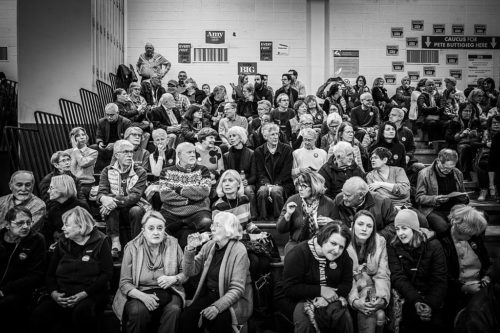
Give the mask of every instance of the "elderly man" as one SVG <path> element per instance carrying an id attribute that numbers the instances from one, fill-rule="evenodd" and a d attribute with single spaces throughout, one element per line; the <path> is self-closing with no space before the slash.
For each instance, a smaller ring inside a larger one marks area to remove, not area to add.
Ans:
<path id="1" fill-rule="evenodd" d="M 39 198 L 32 194 L 35 183 L 34 175 L 31 171 L 21 170 L 13 173 L 10 179 L 9 186 L 11 194 L 0 197 L 0 230 L 6 225 L 5 217 L 6 213 L 12 208 L 16 206 L 21 206 L 27 208 L 31 213 L 32 217 L 33 229 L 39 232 L 40 228 L 38 224 L 39 220 L 45 215 L 46 209 L 45 203 Z"/>
<path id="2" fill-rule="evenodd" d="M 304 100 L 307 94 L 306 93 L 306 88 L 304 84 L 300 81 L 298 79 L 298 73 L 295 69 L 290 69 L 288 72 L 289 76 L 290 74 L 292 79 L 291 83 L 291 87 L 295 89 L 298 93 L 298 99 L 303 100 Z"/>
<path id="3" fill-rule="evenodd" d="M 154 129 L 164 129 L 167 133 L 167 146 L 174 149 L 177 137 L 180 133 L 181 129 L 182 116 L 176 106 L 175 100 L 172 94 L 166 93 L 160 98 L 160 106 L 152 109 L 149 115 L 149 119 L 153 124 Z"/>
<path id="4" fill-rule="evenodd" d="M 457 204 L 467 204 L 470 200 L 465 192 L 463 174 L 456 166 L 458 159 L 458 155 L 456 151 L 449 149 L 442 149 L 438 154 L 437 159 L 429 166 L 420 171 L 418 175 L 416 194 L 416 202 L 420 210 L 427 218 L 430 228 L 435 231 L 438 237 L 444 236 L 449 227 L 448 216 L 453 206 Z M 459 196 L 457 192 L 461 193 Z"/>
<path id="5" fill-rule="evenodd" d="M 159 106 L 159 101 L 161 96 L 166 93 L 165 89 L 161 84 L 160 78 L 156 77 L 146 79 L 147 75 L 144 75 L 141 84 L 141 90 L 140 94 L 145 100 L 148 106 Z"/>
<path id="6" fill-rule="evenodd" d="M 375 106 L 373 106 L 373 96 L 369 93 L 363 93 L 360 97 L 361 105 L 352 109 L 351 112 L 351 121 L 353 128 L 355 132 L 355 137 L 362 143 L 366 133 L 369 135 L 370 140 L 366 139 L 364 140 L 369 142 L 368 143 L 375 139 L 380 122 L 380 118 L 379 109 Z"/>
<path id="7" fill-rule="evenodd" d="M 411 99 L 411 95 L 415 88 L 410 86 L 411 81 L 409 77 L 408 76 L 404 76 L 401 81 L 401 86 L 399 86 L 396 90 L 396 94 L 394 98 L 393 98 L 396 103 L 397 103 L 399 108 L 403 109 L 406 114 L 407 114 L 410 108 Z"/>
<path id="8" fill-rule="evenodd" d="M 147 173 L 151 171 L 150 161 L 149 157 L 150 155 L 149 151 L 146 150 L 141 147 L 141 142 L 143 135 L 143 131 L 138 127 L 130 127 L 126 129 L 124 135 L 124 139 L 130 142 L 134 147 L 133 161 L 135 165 L 143 167 Z M 116 161 L 116 154 L 111 161 L 112 166 Z"/>
<path id="9" fill-rule="evenodd" d="M 209 198 L 211 187 L 211 178 L 209 170 L 204 166 L 197 164 L 196 154 L 194 145 L 187 142 L 183 142 L 178 145 L 176 151 L 177 159 L 178 163 L 163 170 L 160 175 L 160 184 L 158 188 L 162 203 L 161 212 L 167 222 L 167 231 L 171 234 L 177 237 L 182 248 L 187 244 L 187 233 L 182 233 L 183 227 L 188 227 L 190 234 L 194 231 L 201 232 L 209 231 L 212 223 Z"/>
<path id="10" fill-rule="evenodd" d="M 131 124 L 131 120 L 119 115 L 118 105 L 110 103 L 105 106 L 105 117 L 99 120 L 96 135 L 96 144 L 92 145 L 90 148 L 98 151 L 98 155 L 95 168 L 97 172 L 101 170 L 109 164 L 113 156 L 113 146 L 116 141 L 122 139 L 125 131 Z"/>
<path id="11" fill-rule="evenodd" d="M 333 154 L 324 165 L 320 168 L 319 172 L 325 179 L 326 195 L 332 199 L 335 199 L 337 195 L 341 192 L 343 186 L 347 179 L 355 176 L 363 178 L 366 177 L 360 166 L 358 166 L 354 159 L 354 151 L 353 147 L 349 142 L 341 141 L 333 146 Z"/>
<path id="12" fill-rule="evenodd" d="M 129 222 L 131 231 L 130 238 L 131 240 L 141 232 L 141 220 L 146 210 L 150 209 L 150 205 L 142 196 L 146 188 L 147 174 L 145 169 L 139 165 L 135 165 L 133 161 L 134 149 L 134 145 L 128 141 L 124 140 L 118 140 L 113 147 L 113 152 L 116 159 L 115 163 L 106 167 L 101 173 L 99 183 L 99 188 L 96 201 L 101 204 L 100 211 L 105 220 L 107 228 L 107 233 L 110 237 L 112 242 L 112 253 L 114 257 L 118 256 L 122 248 L 120 243 L 119 234 L 119 225 L 120 221 Z"/>
<path id="13" fill-rule="evenodd" d="M 165 58 L 161 54 L 154 52 L 154 48 L 153 44 L 148 42 L 145 46 L 145 52 L 139 56 L 136 67 L 137 67 L 137 72 L 142 76 L 145 74 L 151 77 L 157 76 L 160 80 L 167 74 L 171 67 L 171 63 Z"/>
<path id="14" fill-rule="evenodd" d="M 370 192 L 367 183 L 360 177 L 355 176 L 346 180 L 342 188 L 342 192 L 337 195 L 334 201 L 334 218 L 342 221 L 351 227 L 354 221 L 354 216 L 358 211 L 363 210 L 369 211 L 374 215 L 377 232 L 389 242 L 395 237 L 394 221 L 397 211 L 390 199 L 373 192 Z"/>
<path id="15" fill-rule="evenodd" d="M 279 94 L 284 94 L 288 97 L 289 105 L 293 106 L 294 104 L 298 99 L 298 91 L 291 86 L 292 82 L 292 77 L 290 74 L 286 73 L 282 75 L 282 87 L 277 90 L 276 90 L 274 103 L 275 107 L 278 107 L 280 102 L 277 98 L 281 95 Z"/>
<path id="16" fill-rule="evenodd" d="M 237 104 L 233 102 L 229 102 L 224 104 L 224 111 L 225 117 L 220 120 L 219 125 L 219 130 L 218 132 L 221 139 L 224 144 L 229 145 L 228 138 L 228 133 L 229 129 L 235 126 L 239 126 L 247 131 L 248 129 L 248 120 L 244 117 L 237 114 Z"/>
<path id="17" fill-rule="evenodd" d="M 269 218 L 277 219 L 279 216 L 284 203 L 285 197 L 290 195 L 294 192 L 294 187 L 291 175 L 291 171 L 293 163 L 292 148 L 288 145 L 284 144 L 279 141 L 279 127 L 275 124 L 265 124 L 262 129 L 262 133 L 266 142 L 255 150 L 255 160 L 257 168 L 257 186 L 259 186 L 257 194 L 257 204 L 261 219 L 265 220 Z M 272 210 L 268 212 L 268 203 L 272 204 Z"/>
<path id="18" fill-rule="evenodd" d="M 316 146 L 318 139 L 318 133 L 314 129 L 310 128 L 303 128 L 299 134 L 302 139 L 303 147 L 293 151 L 293 157 L 292 176 L 295 177 L 299 175 L 299 173 L 303 172 L 307 169 L 314 171 L 318 171 L 327 161 L 327 152 L 321 149 Z"/>

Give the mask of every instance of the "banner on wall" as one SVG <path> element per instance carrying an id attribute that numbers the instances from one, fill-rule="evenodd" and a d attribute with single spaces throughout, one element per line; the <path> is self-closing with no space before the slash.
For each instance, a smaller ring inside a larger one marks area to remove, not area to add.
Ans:
<path id="1" fill-rule="evenodd" d="M 420 78 L 420 71 L 408 71 L 408 75 L 411 81 L 418 81 Z"/>
<path id="2" fill-rule="evenodd" d="M 178 63 L 191 63 L 191 44 L 189 43 L 178 43 Z"/>
<path id="3" fill-rule="evenodd" d="M 403 27 L 392 27 L 391 30 L 391 37 L 396 38 L 402 38 L 403 36 Z"/>
<path id="4" fill-rule="evenodd" d="M 480 36 L 422 36 L 422 48 L 439 49 L 500 49 L 500 43 L 497 43 L 497 38 L 500 42 L 500 37 L 490 36 L 492 37 Z"/>
<path id="5" fill-rule="evenodd" d="M 337 75 L 343 78 L 350 78 L 355 79 L 359 74 L 359 50 L 333 50 L 334 66 L 334 73 L 338 73 Z"/>
<path id="6" fill-rule="evenodd" d="M 399 46 L 397 45 L 387 45 L 386 48 L 386 55 L 389 56 L 398 56 L 399 54 Z"/>
<path id="7" fill-rule="evenodd" d="M 450 76 L 456 79 L 457 80 L 462 80 L 462 70 L 460 69 L 450 69 Z"/>
<path id="8" fill-rule="evenodd" d="M 412 30 L 417 31 L 423 31 L 424 29 L 424 21 L 422 20 L 412 20 L 411 23 Z"/>
<path id="9" fill-rule="evenodd" d="M 205 42 L 208 44 L 224 44 L 225 42 L 225 31 L 206 31 L 205 34 Z"/>
<path id="10" fill-rule="evenodd" d="M 453 24 L 452 27 L 452 34 L 455 35 L 463 35 L 464 33 L 464 24 Z"/>
<path id="11" fill-rule="evenodd" d="M 392 71 L 395 72 L 403 72 L 404 70 L 404 62 L 402 61 L 396 61 L 392 62 Z"/>
<path id="12" fill-rule="evenodd" d="M 479 78 L 493 77 L 493 58 L 492 54 L 468 54 L 467 81 L 467 85 L 476 85 Z"/>
<path id="13" fill-rule="evenodd" d="M 406 40 L 406 46 L 409 48 L 414 48 L 418 47 L 418 38 L 416 37 L 407 37 Z"/>
<path id="14" fill-rule="evenodd" d="M 257 73 L 257 63 L 255 62 L 238 62 L 238 75 L 242 75 L 243 74 L 248 75 L 252 75 Z"/>
<path id="15" fill-rule="evenodd" d="M 395 85 L 396 83 L 396 75 L 394 74 L 385 74 L 384 77 L 385 83 L 389 85 Z"/>
<path id="16" fill-rule="evenodd" d="M 424 76 L 429 76 L 434 77 L 436 73 L 436 67 L 434 66 L 424 66 L 423 69 Z"/>
<path id="17" fill-rule="evenodd" d="M 273 49 L 273 42 L 271 41 L 261 41 L 260 44 L 260 61 L 272 61 L 273 59 L 273 53 L 272 55 Z"/>

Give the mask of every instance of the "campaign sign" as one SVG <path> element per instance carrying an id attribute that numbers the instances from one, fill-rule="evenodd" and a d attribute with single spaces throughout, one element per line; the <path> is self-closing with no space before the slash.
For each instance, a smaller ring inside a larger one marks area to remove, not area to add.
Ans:
<path id="1" fill-rule="evenodd" d="M 445 32 L 445 25 L 443 24 L 434 24 L 433 27 L 433 33 L 436 34 L 444 34 Z"/>
<path id="2" fill-rule="evenodd" d="M 178 63 L 191 63 L 191 44 L 189 43 L 178 43 Z"/>
<path id="3" fill-rule="evenodd" d="M 475 24 L 474 27 L 474 34 L 477 35 L 484 35 L 486 34 L 487 26 L 484 24 Z"/>
<path id="4" fill-rule="evenodd" d="M 392 27 L 391 30 L 391 37 L 396 38 L 402 38 L 403 36 L 403 28 L 401 27 Z"/>
<path id="5" fill-rule="evenodd" d="M 263 61 L 272 61 L 273 59 L 272 53 L 273 51 L 273 42 L 271 41 L 261 41 L 260 44 L 260 60 Z"/>
<path id="6" fill-rule="evenodd" d="M 252 75 L 257 73 L 257 63 L 255 62 L 238 62 L 238 74 Z"/>
<path id="7" fill-rule="evenodd" d="M 450 69 L 450 76 L 456 79 L 457 80 L 461 80 L 462 78 L 462 70 L 460 69 Z"/>
<path id="8" fill-rule="evenodd" d="M 423 31 L 424 29 L 424 21 L 422 20 L 412 20 L 411 23 L 412 30 L 417 31 Z"/>
<path id="9" fill-rule="evenodd" d="M 418 38 L 416 37 L 407 37 L 406 40 L 406 46 L 410 48 L 414 48 L 418 47 Z"/>
<path id="10" fill-rule="evenodd" d="M 452 34 L 455 35 L 463 35 L 464 33 L 464 24 L 453 24 L 452 27 Z"/>
<path id="11" fill-rule="evenodd" d="M 393 85 L 396 84 L 396 75 L 394 74 L 385 74 L 384 77 L 385 83 L 389 85 Z"/>
<path id="12" fill-rule="evenodd" d="M 205 39 L 207 44 L 221 44 L 225 43 L 225 31 L 206 31 L 205 34 L 206 39 Z"/>

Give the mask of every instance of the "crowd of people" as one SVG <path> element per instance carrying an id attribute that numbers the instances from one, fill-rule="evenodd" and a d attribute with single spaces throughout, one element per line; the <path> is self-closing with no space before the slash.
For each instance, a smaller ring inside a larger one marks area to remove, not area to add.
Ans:
<path id="1" fill-rule="evenodd" d="M 475 88 L 459 91 L 454 78 L 446 78 L 446 88 L 439 93 L 432 79 L 421 79 L 414 89 L 406 76 L 391 98 L 378 77 L 371 88 L 360 75 L 353 86 L 338 77 L 328 79 L 314 94 L 308 94 L 295 69 L 282 75 L 282 87 L 274 91 L 267 83 L 267 75 L 239 76 L 230 96 L 224 86 L 200 85 L 183 70 L 163 88 L 162 81 L 172 65 L 148 43 L 136 66 L 142 82 L 131 82 L 128 90 L 117 88 L 96 129 L 96 142 L 91 142 L 83 126 L 71 129 L 68 150 L 54 152 L 50 160 L 54 170 L 44 177 L 35 196 L 34 175 L 28 170 L 18 170 L 11 175 L 10 194 L 0 198 L 0 312 L 7 331 L 43 332 L 71 326 L 74 332 L 98 331 L 107 302 L 108 287 L 113 274 L 113 262 L 121 262 L 120 280 L 111 306 L 126 332 L 212 332 L 239 332 L 252 316 L 256 279 L 270 260 L 259 239 L 271 239 L 255 225 L 254 221 L 276 222 L 277 232 L 290 235 L 284 250 L 283 278 L 275 287 L 272 308 L 293 324 L 295 332 L 329 331 L 375 333 L 390 329 L 396 332 L 448 332 L 464 318 L 475 318 L 456 328 L 457 332 L 497 332 L 500 328 L 500 315 L 487 305 L 498 304 L 500 283 L 483 241 L 488 217 L 468 204 L 470 199 L 464 188 L 464 179 L 478 180 L 480 201 L 497 197 L 500 167 L 495 151 L 500 150 L 500 101 L 493 79 L 482 79 Z M 431 165 L 420 164 L 414 155 L 417 129 L 422 129 L 430 144 L 443 139 L 446 145 Z M 481 298 L 484 310 L 479 317 L 474 306 Z M 104 221 L 105 230 L 100 231 L 95 221 Z M 189 283 L 194 286 L 192 294 L 187 291 Z"/>

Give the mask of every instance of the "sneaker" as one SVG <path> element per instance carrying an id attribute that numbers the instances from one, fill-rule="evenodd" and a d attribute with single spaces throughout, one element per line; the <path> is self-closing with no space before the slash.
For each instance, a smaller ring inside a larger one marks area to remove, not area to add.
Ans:
<path id="1" fill-rule="evenodd" d="M 484 201 L 486 200 L 486 196 L 488 191 L 485 189 L 481 189 L 480 192 L 480 194 L 478 198 L 478 201 Z"/>
<path id="2" fill-rule="evenodd" d="M 490 186 L 489 188 L 489 192 L 491 197 L 494 198 L 496 197 L 496 190 L 495 186 Z"/>

